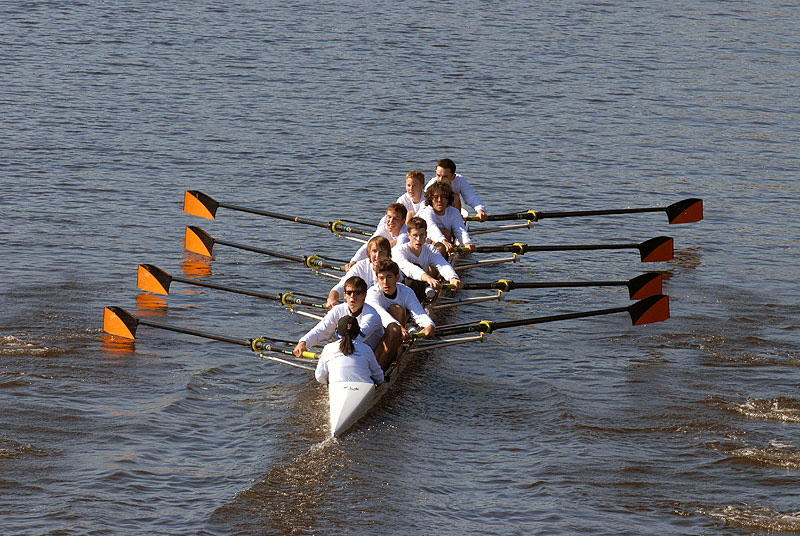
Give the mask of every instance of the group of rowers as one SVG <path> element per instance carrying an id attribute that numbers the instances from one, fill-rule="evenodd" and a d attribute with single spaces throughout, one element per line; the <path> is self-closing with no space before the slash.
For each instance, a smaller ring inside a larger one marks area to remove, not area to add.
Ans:
<path id="1" fill-rule="evenodd" d="M 346 266 L 347 272 L 331 290 L 326 303 L 329 311 L 320 322 L 300 339 L 292 352 L 299 358 L 308 347 L 323 342 L 335 332 L 341 339 L 325 345 L 319 359 L 315 376 L 320 383 L 343 381 L 383 383 L 385 373 L 395 358 L 401 344 L 412 338 L 405 326 L 410 317 L 426 338 L 434 335 L 435 325 L 421 304 L 426 297 L 439 290 L 442 279 L 459 289 L 463 286 L 456 272 L 446 259 L 457 243 L 471 251 L 475 248 L 464 225 L 461 209 L 461 199 L 475 210 L 482 222 L 487 218 L 484 205 L 450 159 L 442 159 L 436 163 L 436 176 L 425 186 L 425 175 L 419 171 L 408 172 L 405 181 L 406 193 L 390 204 L 369 241 L 357 251 Z M 345 303 L 338 303 L 343 295 Z"/>

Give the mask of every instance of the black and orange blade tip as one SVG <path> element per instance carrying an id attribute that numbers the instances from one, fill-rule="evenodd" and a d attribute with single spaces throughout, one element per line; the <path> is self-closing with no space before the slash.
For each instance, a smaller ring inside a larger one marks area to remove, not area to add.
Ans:
<path id="1" fill-rule="evenodd" d="M 169 288 L 172 280 L 171 276 L 162 270 L 155 266 L 150 264 L 140 264 L 138 268 L 137 285 L 139 289 L 149 292 L 165 295 L 169 295 Z"/>
<path id="2" fill-rule="evenodd" d="M 669 310 L 669 299 L 667 295 L 660 294 L 648 297 L 633 304 L 628 308 L 632 321 L 633 325 L 642 325 L 666 320 L 670 317 Z"/>
<path id="3" fill-rule="evenodd" d="M 675 203 L 666 208 L 666 210 L 670 224 L 679 224 L 696 222 L 703 219 L 703 203 L 702 199 L 696 198 L 690 198 Z"/>
<path id="4" fill-rule="evenodd" d="M 630 280 L 628 284 L 629 294 L 629 298 L 633 300 L 639 300 L 653 295 L 662 294 L 662 279 L 661 274 L 654 272 L 648 272 Z"/>
<path id="5" fill-rule="evenodd" d="M 111 306 L 104 308 L 104 313 L 103 328 L 106 333 L 130 339 L 135 339 L 135 335 L 138 324 L 138 320 L 132 315 L 120 307 Z"/>
<path id="6" fill-rule="evenodd" d="M 214 219 L 219 203 L 209 196 L 196 190 L 186 190 L 184 200 L 184 211 L 192 215 L 209 219 Z"/>
<path id="7" fill-rule="evenodd" d="M 674 242 L 672 237 L 660 236 L 646 241 L 641 244 L 639 249 L 642 262 L 660 262 L 672 260 L 674 256 Z"/>
<path id="8" fill-rule="evenodd" d="M 214 239 L 203 230 L 195 226 L 189 226 L 186 228 L 185 239 L 185 248 L 191 252 L 210 257 L 212 256 L 212 251 L 214 243 Z"/>

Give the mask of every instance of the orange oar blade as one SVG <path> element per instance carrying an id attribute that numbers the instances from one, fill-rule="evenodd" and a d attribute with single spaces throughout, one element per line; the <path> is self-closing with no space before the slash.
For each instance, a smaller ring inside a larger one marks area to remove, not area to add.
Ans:
<path id="1" fill-rule="evenodd" d="M 214 243 L 214 239 L 203 230 L 195 226 L 190 226 L 186 228 L 185 241 L 185 248 L 188 250 L 201 255 L 211 257 Z"/>
<path id="2" fill-rule="evenodd" d="M 125 310 L 119 307 L 104 307 L 104 316 L 103 327 L 104 331 L 112 335 L 123 337 L 131 339 L 135 339 L 135 335 L 138 324 L 138 320 Z"/>
<path id="3" fill-rule="evenodd" d="M 653 272 L 649 272 L 634 278 L 628 282 L 629 296 L 631 300 L 639 300 L 653 295 L 662 294 L 662 278 L 661 274 Z"/>
<path id="4" fill-rule="evenodd" d="M 194 190 L 185 190 L 184 211 L 192 215 L 209 219 L 214 219 L 219 203 L 209 196 L 201 192 Z"/>
<path id="5" fill-rule="evenodd" d="M 171 276 L 162 270 L 155 266 L 150 264 L 139 264 L 138 269 L 137 285 L 139 289 L 149 292 L 165 295 L 169 295 L 169 288 L 172 280 Z"/>
<path id="6" fill-rule="evenodd" d="M 669 318 L 669 300 L 667 295 L 660 294 L 648 297 L 635 303 L 628 308 L 634 326 L 663 321 Z"/>
<path id="7" fill-rule="evenodd" d="M 642 262 L 653 262 L 668 261 L 672 259 L 674 255 L 673 250 L 673 238 L 664 236 L 660 236 L 646 241 L 640 244 L 639 249 Z"/>
<path id="8" fill-rule="evenodd" d="M 703 203 L 702 199 L 694 198 L 690 198 L 675 203 L 667 207 L 666 210 L 670 224 L 679 224 L 696 222 L 703 219 Z"/>

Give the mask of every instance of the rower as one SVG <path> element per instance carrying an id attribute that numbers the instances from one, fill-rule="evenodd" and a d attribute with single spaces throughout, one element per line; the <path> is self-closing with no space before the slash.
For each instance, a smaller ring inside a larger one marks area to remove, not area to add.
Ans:
<path id="1" fill-rule="evenodd" d="M 475 252 L 475 247 L 465 227 L 460 211 L 452 206 L 454 194 L 450 186 L 445 182 L 434 182 L 426 191 L 425 207 L 419 212 L 418 216 L 426 220 L 428 237 L 440 251 L 444 255 L 446 251 L 452 250 L 456 239 L 471 252 Z"/>
<path id="2" fill-rule="evenodd" d="M 385 216 L 380 221 L 372 237 L 378 236 L 382 236 L 389 240 L 390 248 L 408 241 L 406 225 L 407 208 L 402 203 L 392 203 L 387 207 Z M 345 265 L 345 269 L 349 270 L 356 262 L 367 258 L 367 244 L 364 244 L 353 256 L 348 264 Z"/>
<path id="3" fill-rule="evenodd" d="M 376 271 L 378 282 L 369 289 L 367 293 L 366 303 L 376 309 L 382 320 L 384 331 L 382 342 L 385 346 L 385 352 L 378 356 L 378 361 L 385 371 L 394 359 L 402 342 L 409 342 L 411 337 L 405 326 L 409 316 L 422 330 L 423 336 L 430 337 L 434 334 L 435 326 L 432 320 L 424 310 L 412 289 L 398 281 L 400 271 L 398 265 L 392 260 L 382 260 L 377 264 Z"/>
<path id="4" fill-rule="evenodd" d="M 379 313 L 373 306 L 365 303 L 368 286 L 363 279 L 357 276 L 351 276 L 344 284 L 345 303 L 338 304 L 334 307 L 308 332 L 301 338 L 293 350 L 294 356 L 301 357 L 307 347 L 315 345 L 327 339 L 334 331 L 339 320 L 345 316 L 352 316 L 357 319 L 360 327 L 359 340 L 365 343 L 374 351 L 380 354 L 385 352 L 382 342 L 384 331 Z"/>
<path id="5" fill-rule="evenodd" d="M 443 182 L 450 185 L 455 195 L 453 206 L 460 211 L 462 207 L 461 196 L 466 204 L 473 207 L 482 222 L 486 221 L 487 217 L 484 205 L 473 189 L 462 175 L 456 173 L 456 164 L 450 159 L 445 158 L 438 161 L 436 165 L 435 176 L 426 186 L 426 190 L 435 182 Z"/>
<path id="6" fill-rule="evenodd" d="M 384 382 L 383 370 L 378 363 L 372 348 L 357 339 L 360 330 L 358 321 L 354 316 L 344 315 L 337 323 L 336 332 L 342 339 L 326 344 L 323 349 L 315 371 L 315 376 L 318 382 L 325 384 L 329 382 L 374 382 L 377 386 Z"/>
<path id="7" fill-rule="evenodd" d="M 406 224 L 423 208 L 425 199 L 424 195 L 425 183 L 425 178 L 423 172 L 414 170 L 410 171 L 406 174 L 405 183 L 406 193 L 397 198 L 397 202 L 402 204 L 407 208 Z"/>
<path id="8" fill-rule="evenodd" d="M 436 290 L 440 287 L 439 275 L 459 289 L 464 286 L 453 268 L 432 244 L 427 243 L 427 223 L 422 217 L 414 217 L 407 223 L 409 242 L 394 247 L 392 251 L 392 257 L 406 277 L 405 284 L 413 289 L 420 301 L 425 294 L 425 287 L 429 286 Z"/>
<path id="9" fill-rule="evenodd" d="M 366 283 L 368 287 L 372 286 L 377 280 L 374 268 L 378 261 L 391 258 L 391 248 L 390 243 L 385 237 L 379 236 L 375 236 L 370 239 L 367 244 L 367 258 L 356 262 L 330 291 L 325 305 L 330 309 L 336 305 L 344 289 L 344 285 L 347 280 L 354 275 L 362 278 Z"/>

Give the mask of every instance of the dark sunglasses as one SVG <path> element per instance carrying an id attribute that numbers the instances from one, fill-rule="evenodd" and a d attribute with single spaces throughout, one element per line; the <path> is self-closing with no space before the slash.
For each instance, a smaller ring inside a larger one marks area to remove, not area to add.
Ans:
<path id="1" fill-rule="evenodd" d="M 355 290 L 344 290 L 344 294 L 347 296 L 354 295 L 358 296 L 364 294 L 364 290 L 359 290 L 353 289 Z"/>

